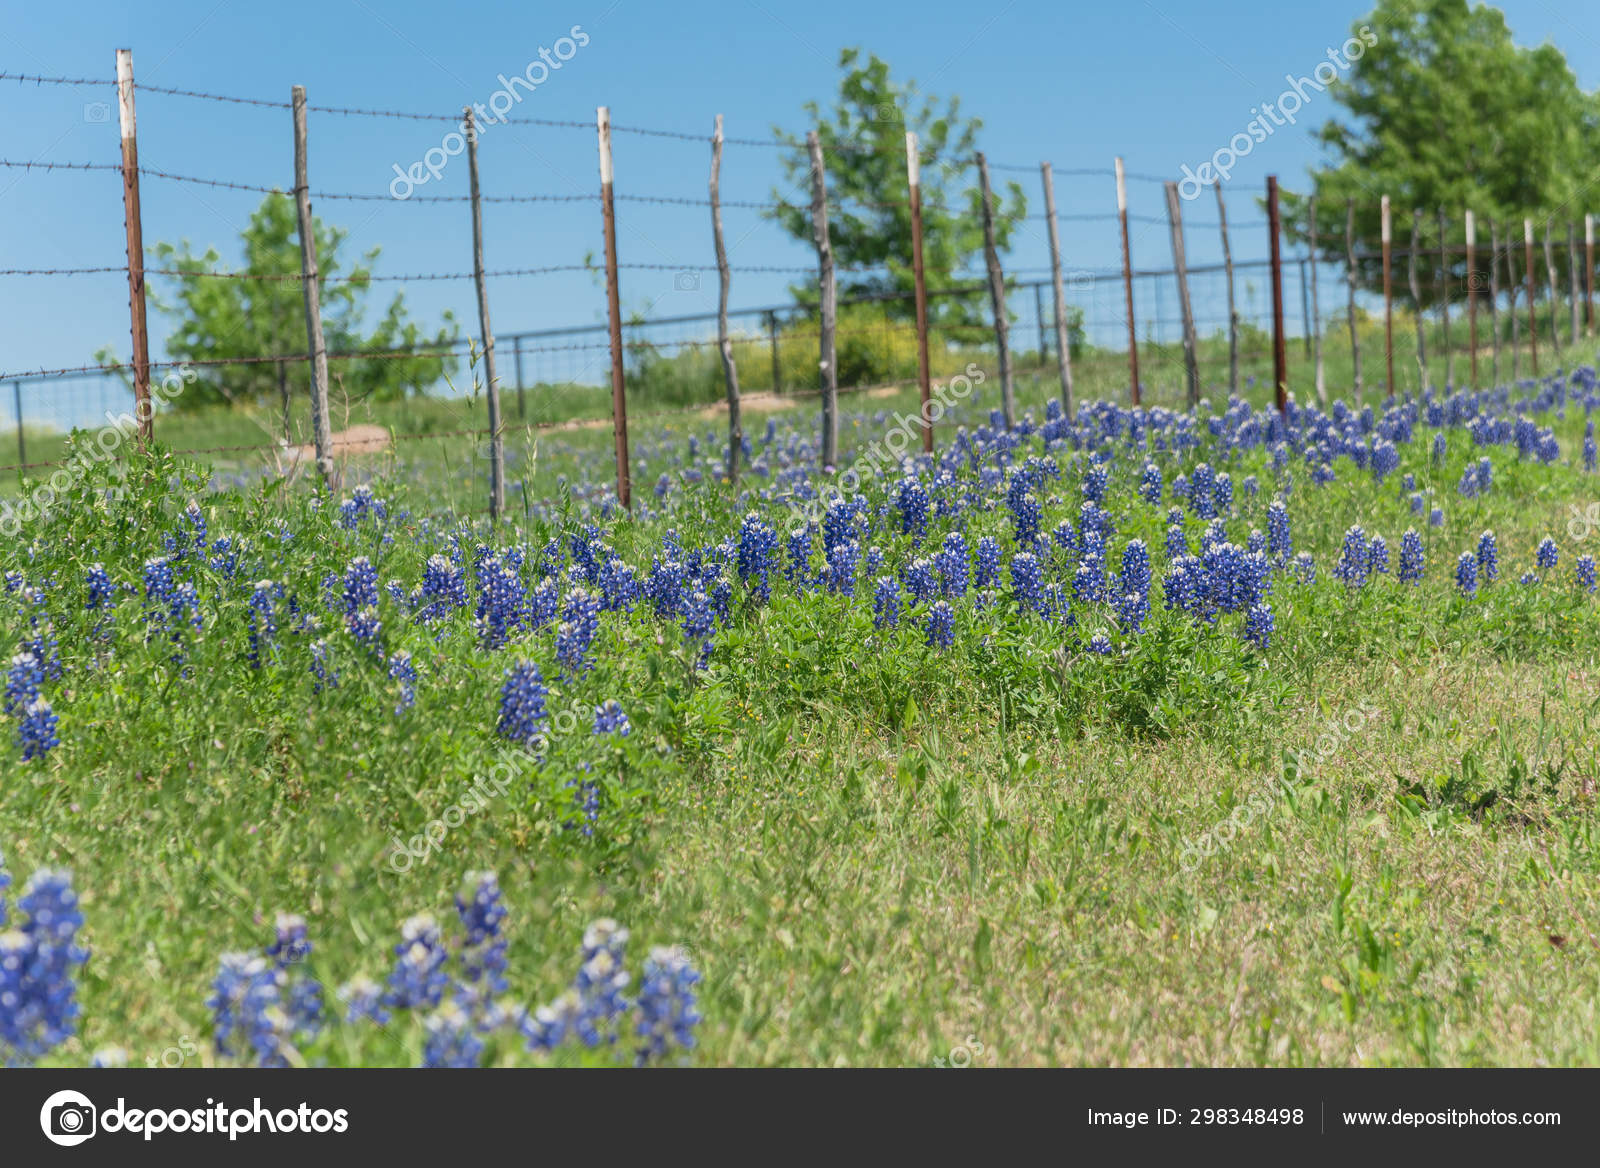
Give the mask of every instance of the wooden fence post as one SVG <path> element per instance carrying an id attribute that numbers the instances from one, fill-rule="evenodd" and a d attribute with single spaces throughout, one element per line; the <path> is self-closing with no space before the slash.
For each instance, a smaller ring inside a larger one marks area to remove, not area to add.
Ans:
<path id="1" fill-rule="evenodd" d="M 513 349 L 517 394 L 519 421 L 526 418 L 525 383 L 524 378 L 522 340 L 521 335 L 515 335 L 513 339 Z"/>
<path id="2" fill-rule="evenodd" d="M 920 158 L 917 134 L 908 130 L 905 135 L 905 151 L 910 209 L 914 290 L 915 325 L 917 336 L 918 378 L 922 432 L 922 444 L 925 454 L 933 451 L 933 420 L 931 414 L 931 371 L 927 319 L 927 303 L 922 232 L 922 208 L 920 186 Z"/>
<path id="3" fill-rule="evenodd" d="M 1004 278 L 995 242 L 993 199 L 985 156 L 980 152 L 975 156 L 980 178 L 986 260 L 988 271 L 991 303 L 997 345 L 1004 420 L 1008 430 L 1015 427 L 1014 382 L 1009 350 L 1009 324 L 1006 306 Z"/>
<path id="4" fill-rule="evenodd" d="M 301 245 L 302 283 L 310 356 L 310 390 L 314 449 L 319 470 L 328 489 L 335 492 L 339 486 L 339 475 L 333 452 L 328 400 L 328 362 L 320 311 L 318 261 L 308 182 L 306 100 L 304 86 L 292 86 L 292 108 L 295 144 L 295 165 L 294 188 Z"/>
<path id="5" fill-rule="evenodd" d="M 145 275 L 142 245 L 142 228 L 135 109 L 135 98 L 131 50 L 118 49 L 116 55 L 130 314 L 130 323 L 138 449 L 142 450 L 153 435 L 153 403 L 151 399 Z"/>
<path id="6" fill-rule="evenodd" d="M 1383 194 L 1380 203 L 1381 225 L 1381 239 L 1385 326 L 1386 395 L 1394 396 L 1394 358 L 1392 292 L 1392 221 L 1390 197 Z"/>
<path id="7" fill-rule="evenodd" d="M 729 414 L 729 450 L 727 468 L 730 485 L 737 485 L 743 438 L 738 377 L 728 323 L 728 305 L 730 292 L 731 274 L 724 243 L 720 203 L 719 181 L 723 142 L 723 114 L 715 116 L 709 189 L 715 249 L 719 278 L 718 323 L 718 341 L 724 375 Z"/>
<path id="8" fill-rule="evenodd" d="M 1424 392 L 1430 387 L 1430 376 L 1426 353 L 1423 309 L 1420 298 L 1421 292 L 1418 271 L 1418 261 L 1422 246 L 1422 209 L 1413 208 L 1413 230 L 1408 251 L 1408 280 L 1413 302 L 1416 343 L 1416 358 L 1419 370 L 1420 386 Z"/>
<path id="9" fill-rule="evenodd" d="M 1559 309 L 1559 296 L 1557 287 L 1556 270 L 1552 241 L 1552 220 L 1547 216 L 1545 227 L 1543 247 L 1546 264 L 1548 298 L 1552 332 L 1552 346 L 1557 362 L 1562 360 L 1562 347 L 1558 329 Z"/>
<path id="10" fill-rule="evenodd" d="M 1222 186 L 1220 182 L 1214 185 L 1219 214 L 1219 222 L 1225 273 L 1227 302 L 1229 347 L 1229 395 L 1237 394 L 1239 385 L 1239 317 L 1236 306 L 1234 273 Z"/>
<path id="11" fill-rule="evenodd" d="M 1500 344 L 1498 304 L 1499 292 L 1498 272 L 1499 260 L 1499 249 L 1498 226 L 1491 218 L 1488 222 L 1490 234 L 1490 258 L 1488 266 L 1488 281 L 1491 340 L 1491 382 L 1494 387 L 1499 385 Z"/>
<path id="12" fill-rule="evenodd" d="M 1305 358 L 1310 359 L 1312 355 L 1312 337 L 1311 312 L 1308 294 L 1307 260 L 1303 258 L 1298 261 L 1299 281 L 1302 309 L 1302 343 Z"/>
<path id="13" fill-rule="evenodd" d="M 619 503 L 626 509 L 631 509 L 631 475 L 625 385 L 625 365 L 622 335 L 613 189 L 614 176 L 611 143 L 611 125 L 608 107 L 597 107 L 597 124 L 605 254 L 613 401 L 613 431 Z"/>
<path id="14" fill-rule="evenodd" d="M 1310 271 L 1311 329 L 1314 359 L 1314 384 L 1319 406 L 1326 411 L 1329 405 L 1322 345 L 1318 274 L 1318 227 L 1316 209 L 1316 195 L 1312 194 L 1308 201 Z"/>
<path id="15" fill-rule="evenodd" d="M 824 161 L 819 136 L 811 130 L 807 136 L 812 175 L 812 211 L 814 240 L 818 255 L 820 303 L 820 359 L 822 419 L 821 465 L 825 468 L 836 466 L 839 428 L 837 397 L 838 379 L 835 347 L 836 295 L 834 265 L 828 226 Z"/>
<path id="16" fill-rule="evenodd" d="M 1504 252 L 1508 293 L 1508 312 L 1511 324 L 1509 341 L 1511 349 L 1510 373 L 1513 383 L 1519 378 L 1520 320 L 1516 306 L 1516 300 L 1521 290 L 1521 283 L 1517 277 L 1513 257 L 1515 250 L 1514 238 L 1508 227 Z"/>
<path id="17" fill-rule="evenodd" d="M 1533 375 L 1538 376 L 1537 328 L 1534 285 L 1534 227 L 1531 218 L 1524 218 L 1524 273 L 1530 333 L 1530 352 Z"/>
<path id="18" fill-rule="evenodd" d="M 1585 241 L 1585 269 L 1586 335 L 1592 335 L 1594 323 L 1594 274 L 1595 266 L 1594 247 L 1595 239 L 1594 216 L 1591 212 L 1584 215 Z"/>
<path id="19" fill-rule="evenodd" d="M 1141 399 L 1131 266 L 1131 250 L 1128 221 L 1126 185 L 1124 162 L 1121 156 L 1117 156 L 1114 161 L 1118 213 L 1120 225 L 1129 353 L 1131 405 L 1138 407 Z"/>
<path id="20" fill-rule="evenodd" d="M 470 106 L 463 109 L 463 123 L 467 144 L 473 242 L 473 268 L 482 343 L 490 437 L 490 523 L 498 523 L 504 508 L 504 492 L 503 437 L 494 341 L 484 272 L 481 203 L 477 151 L 477 136 L 474 113 Z"/>
<path id="21" fill-rule="evenodd" d="M 1569 269 L 1570 337 L 1572 344 L 1577 345 L 1580 334 L 1581 320 L 1580 295 L 1575 225 L 1569 219 L 1567 236 Z"/>
<path id="22" fill-rule="evenodd" d="M 1272 303 L 1274 366 L 1274 379 L 1277 407 L 1282 417 L 1287 415 L 1287 373 L 1286 340 L 1284 326 L 1281 251 L 1281 229 L 1278 182 L 1276 175 L 1268 175 L 1267 180 L 1267 206 L 1269 225 Z"/>
<path id="23" fill-rule="evenodd" d="M 776 312 L 766 312 L 765 317 L 768 333 L 771 369 L 772 391 L 776 395 L 782 391 L 778 333 Z"/>
<path id="24" fill-rule="evenodd" d="M 1450 337 L 1450 264 L 1447 241 L 1447 216 L 1444 208 L 1440 206 L 1436 209 L 1439 238 L 1439 264 L 1436 270 L 1436 289 L 1440 304 L 1442 331 L 1441 346 L 1444 362 L 1444 383 L 1447 390 L 1453 381 L 1453 353 Z"/>
<path id="25" fill-rule="evenodd" d="M 1356 300 L 1357 274 L 1354 235 L 1354 197 L 1347 199 L 1345 235 L 1347 266 L 1346 278 L 1347 290 L 1347 316 L 1353 363 L 1353 394 L 1358 405 L 1363 401 L 1363 390 L 1360 339 L 1359 335 Z"/>
<path id="26" fill-rule="evenodd" d="M 1469 351 L 1471 384 L 1474 389 L 1478 389 L 1479 381 L 1477 347 L 1477 290 L 1482 277 L 1476 270 L 1476 244 L 1475 221 L 1473 210 L 1465 209 L 1464 218 L 1466 256 L 1466 294 L 1469 329 Z"/>
<path id="27" fill-rule="evenodd" d="M 19 465 L 26 465 L 27 461 L 21 388 L 21 383 L 14 381 L 12 385 L 13 391 L 18 450 L 18 459 Z"/>
<path id="28" fill-rule="evenodd" d="M 1200 397 L 1200 383 L 1198 365 L 1197 340 L 1188 286 L 1180 203 L 1177 183 L 1170 181 L 1164 184 L 1182 325 L 1186 380 L 1186 398 L 1190 408 L 1197 407 Z"/>
<path id="29" fill-rule="evenodd" d="M 1058 224 L 1054 198 L 1052 165 L 1043 161 L 1041 168 L 1051 261 L 1054 298 L 1054 324 L 1063 416 L 1070 419 L 1072 415 L 1073 381 L 1070 348 L 1070 333 L 1068 324 L 1061 264 Z"/>

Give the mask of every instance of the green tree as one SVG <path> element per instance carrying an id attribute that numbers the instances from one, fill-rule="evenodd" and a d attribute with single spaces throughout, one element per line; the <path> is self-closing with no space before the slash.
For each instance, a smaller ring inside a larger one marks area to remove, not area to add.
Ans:
<path id="1" fill-rule="evenodd" d="M 829 227 L 841 296 L 913 291 L 911 224 L 904 139 L 907 129 L 918 133 L 921 162 L 925 279 L 930 292 L 964 282 L 953 274 L 968 265 L 982 266 L 983 237 L 978 176 L 973 160 L 981 119 L 960 117 L 960 98 L 942 99 L 920 91 L 914 80 L 899 84 L 891 78 L 888 64 L 873 54 L 862 64 L 860 49 L 846 48 L 840 54 L 841 78 L 837 102 L 829 115 L 814 101 L 803 106 L 822 144 L 829 197 Z M 783 146 L 787 191 L 773 193 L 780 206 L 769 214 L 792 236 L 808 243 L 812 241 L 810 160 L 804 137 L 773 128 Z M 1010 182 L 995 187 L 996 247 L 1003 252 L 1028 205 L 1019 184 Z M 954 323 L 980 320 L 988 307 L 983 295 L 929 298 L 930 321 Z M 915 314 L 911 300 L 890 302 L 890 313 L 901 320 Z M 797 298 L 816 303 L 815 279 L 793 290 Z"/>
<path id="2" fill-rule="evenodd" d="M 235 271 L 248 278 L 175 277 L 176 297 L 167 300 L 152 289 L 151 303 L 175 322 L 165 346 L 169 359 L 180 362 L 299 355 L 307 349 L 297 216 L 290 198 L 268 195 L 241 234 L 243 265 Z M 345 271 L 344 249 L 349 232 L 314 219 L 322 321 L 328 351 L 370 353 L 454 344 L 461 335 L 452 313 L 446 310 L 442 326 L 430 335 L 407 316 L 403 296 L 397 293 L 371 330 L 364 331 L 365 301 L 378 248 L 365 252 Z M 286 431 L 292 415 L 291 402 L 305 400 L 309 392 L 309 361 L 258 361 L 246 365 L 200 365 L 196 383 L 173 401 L 177 409 L 192 409 L 225 402 L 255 404 L 276 398 L 284 412 Z M 455 357 L 427 353 L 414 357 L 340 359 L 329 364 L 333 400 L 388 400 L 425 391 L 456 369 Z M 214 248 L 197 255 L 186 242 L 156 244 L 150 266 L 195 273 L 217 271 L 221 258 Z"/>
<path id="3" fill-rule="evenodd" d="M 1520 239 L 1522 219 L 1553 217 L 1564 235 L 1566 221 L 1580 217 L 1600 175 L 1600 96 L 1583 92 L 1560 50 L 1549 43 L 1532 49 L 1516 46 L 1500 10 L 1462 0 L 1381 0 L 1369 15 L 1355 22 L 1354 30 L 1369 26 L 1376 39 L 1329 90 L 1344 112 L 1323 125 L 1318 135 L 1333 164 L 1313 174 L 1321 239 L 1330 257 L 1343 258 L 1347 199 L 1354 199 L 1357 241 L 1376 251 L 1380 232 L 1380 196 L 1390 195 L 1396 248 L 1409 243 L 1413 207 L 1424 210 L 1424 247 L 1436 246 L 1436 209 L 1445 208 L 1460 243 L 1464 210 L 1507 224 Z M 1304 199 L 1285 196 L 1285 210 L 1292 237 L 1303 238 L 1306 220 Z M 1378 260 L 1361 262 L 1363 283 L 1377 288 L 1381 269 Z"/>

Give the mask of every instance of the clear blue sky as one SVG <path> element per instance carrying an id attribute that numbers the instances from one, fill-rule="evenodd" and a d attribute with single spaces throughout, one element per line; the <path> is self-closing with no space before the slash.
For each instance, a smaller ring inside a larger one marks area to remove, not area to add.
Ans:
<path id="1" fill-rule="evenodd" d="M 485 100 L 577 24 L 590 39 L 513 112 L 593 124 L 596 105 L 610 105 L 616 123 L 708 134 L 718 111 L 730 136 L 769 137 L 772 124 L 803 129 L 802 102 L 834 94 L 839 48 L 856 44 L 887 58 L 896 76 L 963 99 L 964 110 L 985 120 L 980 143 L 994 162 L 1104 167 L 1120 152 L 1131 170 L 1170 175 L 1209 156 L 1284 88 L 1285 73 L 1307 74 L 1369 6 L 1355 0 L 1264 6 L 1257 2 L 996 0 L 983 6 L 939 0 L 887 4 L 591 0 L 560 6 L 318 0 L 121 3 L 79 0 L 71 4 L 12 3 L 0 28 L 0 72 L 114 78 L 114 49 L 131 47 L 139 83 L 283 100 L 299 82 L 316 104 L 448 113 Z M 0 171 L 0 268 L 84 267 L 124 263 L 123 221 L 117 175 Z M 138 97 L 140 162 L 170 172 L 289 187 L 293 142 L 288 112 L 147 94 Z M 113 275 L 53 279 L 1 277 L 0 366 L 5 370 L 78 365 L 103 343 L 127 350 L 126 283 Z M 116 162 L 118 126 L 84 109 L 113 90 L 37 87 L 0 81 L 0 159 Z M 355 247 L 382 246 L 379 273 L 469 270 L 471 225 L 464 204 L 318 202 L 317 214 L 351 230 Z M 384 194 L 395 171 L 421 159 L 449 128 L 439 123 L 311 115 L 312 189 Z M 593 131 L 499 126 L 484 133 L 481 156 L 486 193 L 590 193 L 598 184 Z M 489 268 L 578 263 L 602 246 L 596 205 L 496 205 L 485 209 Z M 143 189 L 145 243 L 184 238 L 237 261 L 237 233 L 260 196 L 147 180 Z M 585 274 L 496 281 L 490 291 L 497 333 L 603 320 L 603 290 Z M 670 265 L 711 263 L 709 216 L 703 208 L 619 204 L 619 246 L 624 261 Z M 1519 43 L 1556 42 L 1588 89 L 1600 85 L 1600 22 L 1592 0 L 1508 0 L 1503 6 Z M 709 149 L 697 143 L 619 134 L 616 141 L 617 192 L 704 197 Z M 1310 132 L 1333 108 L 1324 96 L 1240 164 L 1227 188 L 1232 220 L 1258 221 L 1253 203 L 1270 171 L 1295 188 L 1318 157 Z M 624 273 L 624 307 L 662 316 L 714 309 L 714 279 L 685 291 L 670 271 Z M 807 265 L 814 256 L 750 210 L 726 212 L 734 264 Z M 724 199 L 766 199 L 779 179 L 774 150 L 729 146 L 724 163 Z M 1120 262 L 1111 225 L 1066 223 L 1062 235 L 1068 266 L 1103 270 Z M 470 282 L 409 285 L 407 304 L 425 322 L 450 307 L 476 331 Z M 1059 179 L 1061 214 L 1115 210 L 1110 179 Z M 736 276 L 735 307 L 783 301 L 785 276 Z M 1021 231 L 1006 265 L 1019 271 L 1048 263 L 1042 223 Z M 1134 227 L 1135 265 L 1170 263 L 1165 227 Z M 458 158 L 417 194 L 465 194 L 466 165 Z M 1190 255 L 1198 263 L 1218 257 L 1214 230 L 1189 230 Z M 1162 215 L 1160 187 L 1133 184 L 1132 211 Z M 1260 231 L 1240 231 L 1235 256 L 1264 255 Z M 1018 174 L 1033 205 L 1039 211 L 1037 175 Z M 1209 196 L 1188 211 L 1195 219 L 1215 220 Z M 155 355 L 166 325 L 153 315 Z"/>

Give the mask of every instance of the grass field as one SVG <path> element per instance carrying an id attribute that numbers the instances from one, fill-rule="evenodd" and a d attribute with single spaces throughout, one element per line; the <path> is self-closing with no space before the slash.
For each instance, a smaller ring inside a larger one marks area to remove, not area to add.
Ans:
<path id="1" fill-rule="evenodd" d="M 1584 429 L 1600 398 L 1588 366 L 1570 378 L 1456 398 L 1437 426 L 1425 405 L 1295 415 L 1289 431 L 1216 394 L 1198 416 L 1139 414 L 1097 405 L 1043 433 L 1049 378 L 1022 379 L 1031 433 L 991 431 L 992 375 L 941 425 L 938 461 L 883 475 L 809 531 L 802 573 L 786 547 L 794 497 L 829 488 L 815 466 L 814 404 L 746 416 L 756 467 L 736 491 L 718 480 L 720 420 L 681 413 L 634 428 L 636 517 L 607 505 L 610 431 L 605 425 L 511 435 L 509 524 L 492 534 L 481 516 L 485 468 L 469 437 L 347 468 L 383 501 L 382 513 L 269 479 L 229 489 L 166 455 L 128 462 L 128 492 L 107 501 L 101 467 L 4 548 L 3 651 L 60 658 L 35 685 L 58 720 L 59 744 L 28 760 L 7 741 L 0 818 L 13 928 L 22 884 L 36 867 L 70 868 L 90 958 L 76 969 L 77 1030 L 39 1060 L 76 1066 L 114 1045 L 134 1064 L 252 1061 L 217 1051 L 210 998 L 221 955 L 269 945 L 277 912 L 304 914 L 314 948 L 273 989 L 263 1049 L 292 1064 L 629 1062 L 645 1040 L 574 978 L 586 926 L 611 917 L 629 929 L 630 998 L 652 946 L 662 969 L 698 971 L 696 1045 L 652 1053 L 703 1065 L 1168 1064 L 1592 1064 L 1600 1060 L 1600 868 L 1595 815 L 1600 763 L 1600 602 L 1578 563 L 1600 549 L 1600 476 L 1584 468 Z M 386 983 L 405 918 L 434 912 L 450 947 L 460 943 L 452 896 L 482 870 L 496 872 L 507 915 L 472 952 L 505 940 L 506 1011 L 488 1010 L 481 968 L 451 956 L 466 1015 L 391 1005 L 387 1022 L 346 1021 L 335 988 L 361 975 Z M 848 397 L 844 446 L 854 464 L 916 390 Z M 549 1003 L 600 1027 L 595 1047 L 516 1024 L 516 1009 Z M 508 669 L 526 660 L 541 670 L 545 718 L 504 705 Z M 326 1018 L 312 1038 L 285 1023 L 292 984 L 323 986 Z M 1202 462 L 1232 483 L 1209 540 L 1218 494 L 1174 495 Z M 1139 584 L 1125 548 L 1137 538 L 1151 562 L 1142 619 L 1115 602 Z M 631 731 L 594 733 L 596 707 L 613 698 Z M 897 580 L 900 618 L 887 623 L 877 576 Z M 1401 554 L 1410 528 L 1426 560 L 1415 583 Z M 591 645 L 578 588 L 604 599 Z M 510 775 L 504 791 L 469 798 L 475 776 Z M 1376 474 L 1372 443 L 1386 434 L 1398 463 Z M 1182 536 L 1192 567 L 1169 548 L 1172 507 Z M 984 537 L 999 549 L 998 576 L 984 580 Z M 1147 500 L 1146 461 L 1161 472 L 1160 503 Z M 1384 537 L 1387 569 L 1357 568 Z M 1292 549 L 1268 515 L 1284 502 Z M 922 556 L 934 591 L 917 599 Z M 1535 562 L 1547 535 L 1557 563 Z"/>

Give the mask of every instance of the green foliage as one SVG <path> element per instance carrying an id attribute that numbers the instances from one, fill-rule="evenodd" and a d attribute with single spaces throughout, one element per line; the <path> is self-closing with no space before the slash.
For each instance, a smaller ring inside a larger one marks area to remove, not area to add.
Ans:
<path id="1" fill-rule="evenodd" d="M 176 410 L 191 410 L 220 403 L 253 404 L 275 398 L 289 417 L 291 399 L 304 399 L 309 387 L 309 362 L 261 362 L 258 358 L 306 352 L 305 308 L 301 282 L 301 248 L 295 209 L 289 197 L 266 195 L 240 236 L 243 261 L 237 272 L 254 278 L 178 278 L 177 295 L 169 300 L 152 291 L 151 303 L 174 322 L 165 348 L 171 361 L 194 362 L 236 358 L 258 359 L 252 364 L 199 367 L 199 381 L 172 400 Z M 314 218 L 319 276 L 320 307 L 326 346 L 330 352 L 378 352 L 454 344 L 461 333 L 448 309 L 442 325 L 431 335 L 410 318 L 398 293 L 369 330 L 364 324 L 366 295 L 379 249 L 373 248 L 346 268 L 347 231 Z M 412 358 L 365 358 L 329 362 L 333 401 L 393 400 L 427 390 L 456 370 L 456 358 L 423 354 Z M 186 242 L 156 244 L 151 265 L 195 273 L 218 270 L 222 256 L 212 247 L 197 255 Z"/>
<path id="2" fill-rule="evenodd" d="M 841 296 L 890 292 L 909 293 L 913 288 L 911 219 L 907 188 L 905 132 L 917 132 L 920 150 L 925 276 L 929 289 L 949 287 L 958 282 L 953 273 L 981 258 L 983 247 L 980 189 L 973 157 L 982 120 L 960 116 L 960 98 L 942 99 L 922 92 L 914 81 L 894 82 L 887 63 L 873 54 L 863 64 L 859 48 L 842 50 L 839 65 L 844 72 L 833 109 L 827 113 L 814 101 L 803 105 L 822 145 L 829 198 L 829 227 Z M 792 237 L 812 242 L 810 162 L 805 137 L 774 128 L 777 139 L 792 150 L 783 156 L 787 184 L 773 198 L 787 205 L 769 213 Z M 996 247 L 1003 252 L 1009 244 L 1015 222 L 1026 214 L 1027 203 L 1019 183 L 994 187 Z M 980 321 L 984 308 L 978 300 L 935 298 L 930 302 L 930 320 Z M 911 300 L 891 301 L 891 311 L 902 320 L 915 313 Z M 815 281 L 794 291 L 798 299 L 815 304 L 817 293 Z M 848 272 L 846 267 L 883 265 L 886 271 Z"/>
<path id="3" fill-rule="evenodd" d="M 1583 92 L 1560 50 L 1548 43 L 1532 49 L 1516 46 L 1501 10 L 1463 0 L 1380 0 L 1371 13 L 1353 23 L 1354 36 L 1367 25 L 1377 39 L 1329 91 L 1346 113 L 1325 123 L 1318 136 L 1331 155 L 1331 166 L 1313 174 L 1320 232 L 1330 258 L 1343 259 L 1347 199 L 1355 199 L 1356 235 L 1367 249 L 1378 249 L 1381 195 L 1390 195 L 1398 247 L 1411 238 L 1411 208 L 1424 208 L 1424 246 L 1436 247 L 1436 208 L 1445 207 L 1459 238 L 1462 208 L 1471 208 L 1482 224 L 1480 242 L 1487 245 L 1487 221 L 1493 219 L 1520 239 L 1522 218 L 1556 216 L 1556 230 L 1565 239 L 1566 223 L 1600 175 L 1600 95 Z M 1286 224 L 1296 240 L 1304 236 L 1304 199 L 1285 195 Z M 1365 286 L 1380 287 L 1381 263 L 1369 260 L 1359 264 Z"/>

